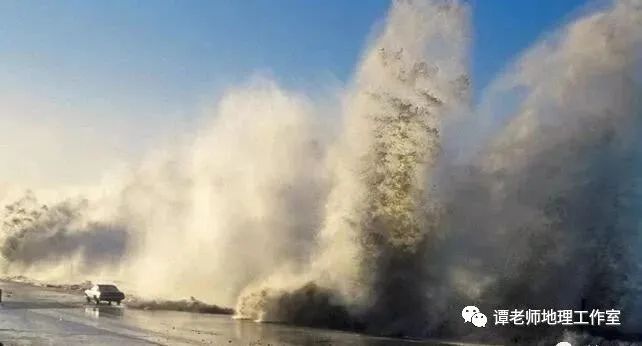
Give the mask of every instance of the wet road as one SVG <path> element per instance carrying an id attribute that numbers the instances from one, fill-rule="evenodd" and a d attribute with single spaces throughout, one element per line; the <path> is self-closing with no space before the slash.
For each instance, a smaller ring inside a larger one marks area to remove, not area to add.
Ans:
<path id="1" fill-rule="evenodd" d="M 276 324 L 261 324 L 248 321 L 233 320 L 229 316 L 167 311 L 151 311 L 135 310 L 117 306 L 86 304 L 83 296 L 24 284 L 0 281 L 0 288 L 4 291 L 0 308 L 0 341 L 5 345 L 190 345 L 245 345 L 262 346 L 273 345 L 371 345 L 376 346 L 399 345 L 437 345 L 437 343 L 417 342 L 395 339 L 370 337 L 357 334 L 287 326 Z"/>

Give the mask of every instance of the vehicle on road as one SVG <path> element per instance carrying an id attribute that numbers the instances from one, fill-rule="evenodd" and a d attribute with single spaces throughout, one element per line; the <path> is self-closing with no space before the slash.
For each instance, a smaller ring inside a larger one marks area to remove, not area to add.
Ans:
<path id="1" fill-rule="evenodd" d="M 91 288 L 84 291 L 86 298 L 87 302 L 89 303 L 93 301 L 98 305 L 101 301 L 105 301 L 109 303 L 110 306 L 112 302 L 117 302 L 118 306 L 125 297 L 124 293 L 119 290 L 115 285 L 107 284 L 97 284 Z"/>

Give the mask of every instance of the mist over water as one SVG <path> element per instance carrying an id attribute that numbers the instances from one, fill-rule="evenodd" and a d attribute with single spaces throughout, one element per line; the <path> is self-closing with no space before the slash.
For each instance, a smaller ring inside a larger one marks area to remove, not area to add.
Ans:
<path id="1" fill-rule="evenodd" d="M 118 278 L 135 289 L 165 298 L 193 296 L 218 304 L 235 305 L 238 318 L 360 330 L 387 335 L 463 337 L 477 340 L 562 332 L 555 328 L 473 330 L 461 322 L 461 307 L 473 304 L 488 312 L 499 308 L 622 309 L 622 333 L 642 333 L 642 255 L 641 217 L 642 119 L 642 1 L 616 1 L 573 20 L 529 49 L 488 88 L 478 107 L 471 106 L 468 62 L 470 12 L 465 3 L 437 1 L 394 1 L 384 26 L 367 48 L 341 101 L 341 117 L 325 115 L 315 101 L 262 79 L 229 91 L 221 100 L 211 119 L 187 143 L 155 152 L 136 170 L 106 189 L 110 193 L 78 200 L 64 197 L 44 208 L 32 194 L 17 200 L 5 196 L 0 250 L 4 273 L 81 280 L 88 276 Z"/>

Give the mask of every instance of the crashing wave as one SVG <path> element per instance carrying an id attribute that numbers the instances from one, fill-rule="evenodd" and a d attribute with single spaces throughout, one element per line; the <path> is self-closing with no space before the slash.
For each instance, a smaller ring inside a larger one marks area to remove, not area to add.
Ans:
<path id="1" fill-rule="evenodd" d="M 105 209 L 97 218 L 86 217 L 86 204 L 67 202 L 43 208 L 34 201 L 29 209 L 9 204 L 0 237 L 5 271 L 38 273 L 38 265 L 77 263 L 83 268 L 121 263 L 116 274 L 159 297 L 169 294 L 194 295 L 225 304 L 234 304 L 237 318 L 356 330 L 395 336 L 436 336 L 474 341 L 525 343 L 567 336 L 580 340 L 633 339 L 642 328 L 638 318 L 626 318 L 621 327 L 605 330 L 588 327 L 570 331 L 554 328 L 472 330 L 461 322 L 460 307 L 475 304 L 485 312 L 497 308 L 611 308 L 624 310 L 628 316 L 642 316 L 642 267 L 640 227 L 642 148 L 641 124 L 642 4 L 639 0 L 615 1 L 577 18 L 530 49 L 489 88 L 477 108 L 470 107 L 468 5 L 453 0 L 415 1 L 394 1 L 384 26 L 364 55 L 345 97 L 340 125 L 328 124 L 337 118 L 317 116 L 324 109 L 305 97 L 264 81 L 232 90 L 222 98 L 215 117 L 190 144 L 155 154 L 106 198 L 87 202 Z M 94 264 L 86 253 L 105 254 Z M 105 239 L 114 246 L 99 247 Z"/>

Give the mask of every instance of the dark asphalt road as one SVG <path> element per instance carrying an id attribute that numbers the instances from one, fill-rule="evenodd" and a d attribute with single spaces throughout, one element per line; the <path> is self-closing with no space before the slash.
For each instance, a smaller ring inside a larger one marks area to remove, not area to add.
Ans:
<path id="1" fill-rule="evenodd" d="M 125 306 L 115 306 L 86 304 L 83 296 L 39 287 L 26 284 L 0 281 L 0 287 L 3 291 L 3 300 L 0 306 L 0 341 L 5 345 L 210 345 L 319 345 L 371 345 L 376 346 L 399 345 L 437 345 L 432 343 L 373 337 L 350 333 L 294 327 L 276 324 L 262 324 L 249 321 L 239 321 L 224 315 L 214 315 L 167 311 L 146 311 L 129 309 Z"/>

